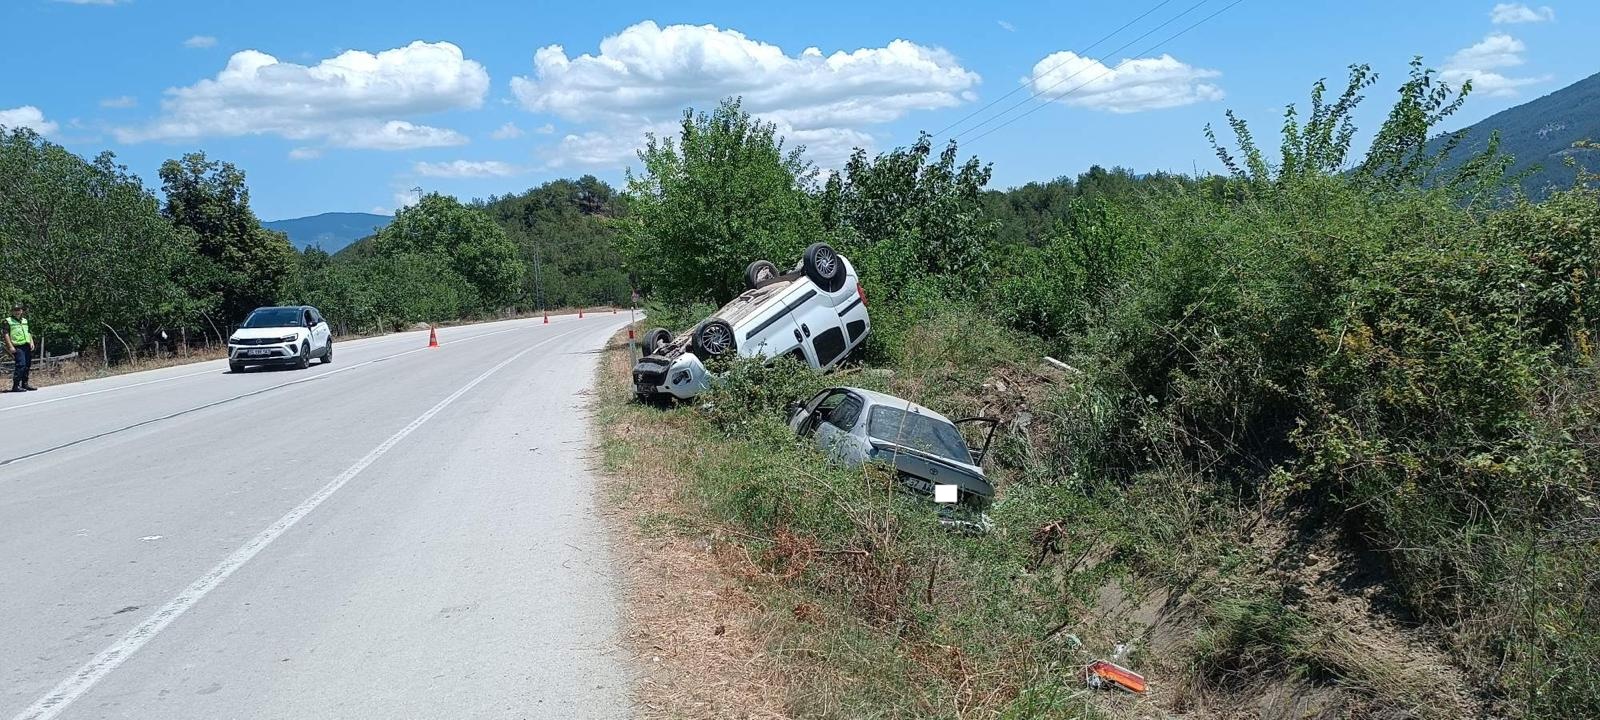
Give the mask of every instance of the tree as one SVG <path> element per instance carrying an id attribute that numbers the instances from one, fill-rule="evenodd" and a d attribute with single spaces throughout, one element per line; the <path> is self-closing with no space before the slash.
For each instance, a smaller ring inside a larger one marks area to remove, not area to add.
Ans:
<path id="1" fill-rule="evenodd" d="M 824 227 L 845 251 L 860 255 L 857 267 L 870 280 L 868 289 L 894 299 L 910 282 L 926 277 L 937 278 L 947 289 L 965 293 L 979 288 L 991 262 L 990 251 L 996 224 L 985 216 L 982 197 L 992 169 L 974 156 L 957 166 L 957 144 L 950 142 L 936 159 L 931 161 L 931 139 L 924 133 L 912 147 L 896 149 L 868 161 L 865 151 L 857 148 L 841 174 L 830 177 L 820 203 Z"/>
<path id="2" fill-rule="evenodd" d="M 1464 132 L 1449 133 L 1429 142 L 1434 129 L 1463 105 L 1471 90 L 1470 79 L 1458 89 L 1438 80 L 1419 58 L 1412 59 L 1408 80 L 1399 87 L 1399 98 L 1375 136 L 1364 158 L 1352 168 L 1347 165 L 1356 132 L 1353 117 L 1366 89 L 1378 79 L 1367 64 L 1351 65 L 1346 88 L 1335 103 L 1325 103 L 1326 81 L 1320 80 L 1313 84 L 1310 113 L 1302 125 L 1295 105 L 1285 107 L 1280 159 L 1276 166 L 1270 166 L 1244 120 L 1229 111 L 1225 114 L 1236 139 L 1236 151 L 1223 146 L 1209 124 L 1203 130 L 1219 160 L 1234 178 L 1258 192 L 1312 178 L 1321 178 L 1347 172 L 1364 187 L 1380 191 L 1414 189 L 1434 182 L 1468 198 L 1488 197 L 1504 189 L 1510 180 L 1506 175 L 1511 159 L 1500 154 L 1498 135 L 1491 136 L 1485 149 L 1456 166 L 1446 177 L 1438 177 L 1464 136 Z"/>
<path id="3" fill-rule="evenodd" d="M 474 290 L 475 298 L 467 307 L 478 310 L 494 310 L 511 304 L 517 300 L 525 268 L 517 256 L 517 248 L 507 237 L 505 231 L 482 209 L 463 205 L 454 198 L 431 193 L 422 197 L 417 204 L 402 209 L 391 224 L 378 233 L 373 247 L 380 257 L 390 259 L 407 255 L 431 256 L 444 260 L 442 265 L 413 263 L 404 265 L 414 274 L 418 267 L 447 268 L 464 280 Z"/>
<path id="4" fill-rule="evenodd" d="M 131 340 L 168 322 L 194 319 L 198 303 L 185 295 L 177 280 L 185 275 L 195 252 L 187 236 L 175 231 L 160 215 L 156 198 L 108 152 L 89 163 L 28 129 L 0 130 L 0 267 L 0 300 L 29 302 L 37 311 L 33 319 L 44 336 L 84 346 L 109 331 Z"/>
<path id="5" fill-rule="evenodd" d="M 811 193 L 815 187 L 816 170 L 802 157 L 803 147 L 786 149 L 774 125 L 754 119 L 741 109 L 737 98 L 724 101 L 710 114 L 685 110 L 678 140 L 650 135 L 638 156 L 643 165 L 642 175 L 627 174 L 630 215 L 623 224 L 622 247 L 629 269 L 654 296 L 666 302 L 726 301 L 742 290 L 742 270 L 754 259 L 768 259 L 780 264 L 797 257 L 805 246 L 819 238 L 820 228 Z"/>
<path id="6" fill-rule="evenodd" d="M 294 261 L 294 252 L 285 235 L 263 228 L 249 205 L 249 194 L 244 173 L 230 163 L 207 160 L 205 153 L 189 153 L 180 159 L 164 161 L 159 171 L 167 201 L 162 211 L 176 227 L 193 232 L 199 252 L 212 266 L 195 279 L 194 293 L 214 295 L 225 320 L 238 320 L 257 306 L 277 304 Z"/>
<path id="7" fill-rule="evenodd" d="M 624 211 L 621 197 L 609 185 L 590 175 L 574 180 L 556 179 L 517 195 L 490 198 L 479 206 L 504 228 L 530 272 L 524 277 L 523 296 L 534 308 L 604 304 L 623 305 L 630 300 L 630 284 L 619 255 L 617 226 Z"/>

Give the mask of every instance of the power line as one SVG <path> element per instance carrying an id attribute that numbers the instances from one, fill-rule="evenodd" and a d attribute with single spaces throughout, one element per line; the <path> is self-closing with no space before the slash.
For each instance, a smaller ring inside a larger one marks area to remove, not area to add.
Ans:
<path id="1" fill-rule="evenodd" d="M 1117 64 L 1117 68 L 1107 68 L 1094 77 L 1050 99 L 1045 102 L 990 129 L 965 141 L 970 144 L 1010 124 L 1047 106 L 1048 102 L 1053 102 L 1062 98 L 1115 70 L 1128 62 L 1127 60 Z M 1139 53 L 1137 55 L 1148 55 L 1167 43 L 1172 41 L 1239 4 L 1245 0 L 1235 0 L 1229 4 Z"/>
<path id="2" fill-rule="evenodd" d="M 1032 100 L 1044 95 L 1054 88 L 1084 72 L 1089 66 L 1085 67 L 1053 83 L 1047 87 L 1036 91 L 1029 96 L 1011 105 L 980 123 L 959 133 L 954 137 L 959 138 L 995 121 Z M 1197 9 L 1211 0 L 1200 0 L 1188 8 L 1097 59 L 1089 58 L 1097 64 L 1104 65 L 1105 59 L 1129 47 Z"/>
<path id="3" fill-rule="evenodd" d="M 1010 91 L 996 98 L 987 104 L 934 133 L 931 137 L 938 137 L 955 127 L 980 114 L 1027 86 L 1019 85 Z M 1102 37 L 1083 49 L 1086 52 L 1106 41 L 1173 1 L 1174 0 L 1164 0 L 1137 17 Z M 1046 75 L 1065 65 L 1069 61 L 1064 61 L 1041 73 L 1031 74 L 1031 80 L 1036 83 L 1038 76 Z"/>

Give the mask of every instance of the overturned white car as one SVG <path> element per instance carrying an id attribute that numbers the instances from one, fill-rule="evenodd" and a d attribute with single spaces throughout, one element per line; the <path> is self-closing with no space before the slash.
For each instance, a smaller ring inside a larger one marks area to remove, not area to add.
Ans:
<path id="1" fill-rule="evenodd" d="M 665 395 L 681 399 L 691 398 L 709 389 L 712 379 L 703 362 L 714 357 L 733 355 L 772 358 L 791 356 L 822 372 L 839 365 L 867 337 L 871 327 L 863 291 L 853 265 L 826 243 L 816 243 L 807 248 L 799 263 L 788 273 L 780 273 L 772 263 L 759 259 L 745 270 L 748 289 L 686 334 L 676 338 L 665 328 L 650 329 L 642 338 L 644 355 L 632 369 L 636 396 L 646 400 Z"/>

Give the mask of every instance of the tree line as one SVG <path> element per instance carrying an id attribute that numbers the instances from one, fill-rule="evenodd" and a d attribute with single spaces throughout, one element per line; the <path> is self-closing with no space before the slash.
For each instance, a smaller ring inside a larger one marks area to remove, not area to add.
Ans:
<path id="1" fill-rule="evenodd" d="M 615 221 L 624 214 L 617 192 L 592 176 L 550 182 L 522 193 L 466 202 L 432 193 L 398 212 L 390 226 L 334 256 L 315 248 L 297 252 L 284 234 L 264 228 L 252 209 L 245 173 L 233 164 L 192 152 L 159 166 L 160 189 L 152 189 L 107 151 L 88 161 L 26 128 L 0 129 L 0 268 L 0 300 L 30 305 L 34 322 L 54 353 L 103 348 L 116 358 L 174 348 L 180 342 L 217 344 L 255 307 L 276 304 L 317 305 L 340 332 L 379 332 L 416 323 L 484 317 L 548 307 L 625 303 L 632 290 L 614 249 Z"/>

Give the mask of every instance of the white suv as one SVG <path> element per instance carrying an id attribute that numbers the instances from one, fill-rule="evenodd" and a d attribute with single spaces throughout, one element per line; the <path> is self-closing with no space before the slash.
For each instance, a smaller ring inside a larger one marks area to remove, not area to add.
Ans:
<path id="1" fill-rule="evenodd" d="M 780 274 L 772 263 L 761 259 L 748 266 L 745 276 L 748 289 L 697 326 L 689 333 L 676 339 L 664 328 L 651 329 L 643 337 L 643 356 L 632 371 L 636 396 L 647 400 L 663 394 L 686 400 L 708 389 L 712 379 L 702 360 L 728 355 L 774 358 L 790 355 L 820 372 L 835 368 L 867 337 L 871 327 L 863 292 L 852 264 L 827 244 L 817 243 L 807 248 L 802 258 L 790 272 Z"/>
<path id="2" fill-rule="evenodd" d="M 325 364 L 332 362 L 333 352 L 330 327 L 317 310 L 309 306 L 288 306 L 284 307 L 264 307 L 254 310 L 228 340 L 229 369 L 233 372 L 241 372 L 249 365 L 290 365 L 304 369 L 313 357 L 318 358 Z"/>

